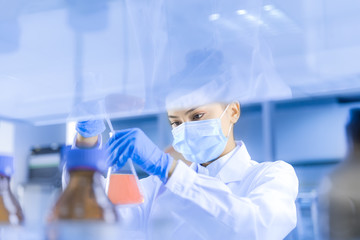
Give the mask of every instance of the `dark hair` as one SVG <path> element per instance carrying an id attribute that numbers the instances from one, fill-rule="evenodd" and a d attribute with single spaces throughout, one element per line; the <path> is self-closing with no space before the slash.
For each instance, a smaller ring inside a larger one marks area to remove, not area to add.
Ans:
<path id="1" fill-rule="evenodd" d="M 359 142 L 360 144 L 360 108 L 354 108 L 350 110 L 350 118 L 348 123 L 346 127 L 347 134 L 351 140 L 355 141 L 353 142 Z"/>

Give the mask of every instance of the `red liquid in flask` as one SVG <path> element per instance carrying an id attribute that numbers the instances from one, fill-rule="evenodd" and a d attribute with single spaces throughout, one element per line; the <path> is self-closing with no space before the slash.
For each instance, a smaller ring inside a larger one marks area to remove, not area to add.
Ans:
<path id="1" fill-rule="evenodd" d="M 108 196 L 112 203 L 115 204 L 138 204 L 143 203 L 144 199 L 141 193 L 136 180 L 135 176 L 132 174 L 111 174 L 110 176 L 108 190 Z"/>

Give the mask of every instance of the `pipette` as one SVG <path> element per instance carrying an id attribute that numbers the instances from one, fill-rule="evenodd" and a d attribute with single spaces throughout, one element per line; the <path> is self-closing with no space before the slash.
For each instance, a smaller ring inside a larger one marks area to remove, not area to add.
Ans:
<path id="1" fill-rule="evenodd" d="M 113 128 L 112 124 L 109 117 L 107 116 L 106 115 L 106 119 L 109 129 L 110 129 L 110 133 L 109 134 L 111 138 L 115 133 L 114 129 Z"/>

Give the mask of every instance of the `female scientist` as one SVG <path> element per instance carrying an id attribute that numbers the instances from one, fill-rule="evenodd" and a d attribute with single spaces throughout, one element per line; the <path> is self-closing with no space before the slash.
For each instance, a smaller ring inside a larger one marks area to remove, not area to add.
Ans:
<path id="1" fill-rule="evenodd" d="M 293 168 L 288 164 L 282 161 L 258 163 L 252 160 L 243 141 L 235 142 L 233 134 L 233 126 L 238 120 L 240 116 L 240 103 L 234 102 L 229 104 L 215 103 L 188 109 L 169 110 L 168 115 L 174 139 L 173 147 L 192 163 L 190 167 L 161 150 L 139 129 L 128 129 L 117 132 L 107 143 L 107 147 L 110 151 L 109 165 L 116 163 L 121 165 L 121 161 L 130 158 L 139 166 L 151 176 L 141 180 L 146 201 L 141 205 L 136 207 L 119 209 L 122 222 L 130 229 L 142 231 L 153 239 L 252 239 L 270 240 L 283 239 L 296 225 L 296 212 L 295 201 L 298 189 L 298 181 Z M 78 145 L 85 141 L 83 135 L 90 137 L 97 136 L 103 129 L 99 132 L 92 122 L 81 122 L 77 127 L 79 134 L 77 138 Z"/>
<path id="2" fill-rule="evenodd" d="M 295 201 L 298 190 L 298 180 L 293 168 L 288 164 L 282 161 L 259 163 L 251 159 L 244 142 L 234 140 L 233 127 L 240 117 L 240 104 L 235 101 L 224 104 L 220 101 L 214 101 L 213 95 L 217 92 L 223 97 L 226 92 L 219 92 L 219 88 L 225 85 L 207 80 L 217 78 L 222 74 L 222 55 L 215 51 L 200 51 L 187 58 L 187 64 L 184 71 L 176 77 L 180 79 L 189 78 L 191 83 L 204 79 L 207 84 L 201 85 L 200 91 L 193 91 L 191 95 L 181 94 L 170 97 L 167 105 L 168 117 L 172 128 L 173 148 L 184 156 L 186 160 L 193 163 L 189 166 L 159 149 L 140 129 L 128 129 L 119 131 L 105 144 L 110 153 L 108 161 L 109 166 L 114 164 L 121 165 L 130 158 L 151 176 L 141 180 L 146 202 L 139 206 L 119 209 L 121 221 L 127 228 L 142 232 L 151 239 L 202 239 L 206 240 L 219 239 L 274 240 L 284 239 L 296 225 L 296 212 Z M 102 121 L 87 121 L 77 123 L 77 146 L 96 145 L 99 134 L 105 129 Z"/>

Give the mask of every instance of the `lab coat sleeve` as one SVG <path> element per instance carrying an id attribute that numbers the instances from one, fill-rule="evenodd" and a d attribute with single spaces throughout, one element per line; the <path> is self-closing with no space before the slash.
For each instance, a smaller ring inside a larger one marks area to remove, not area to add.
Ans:
<path id="1" fill-rule="evenodd" d="M 166 185 L 166 186 L 174 195 L 172 203 L 172 211 L 189 224 L 201 235 L 206 239 L 235 239 L 270 240 L 283 239 L 296 225 L 296 212 L 295 201 L 298 189 L 298 181 L 295 173 L 292 167 L 285 162 L 280 161 L 270 164 L 259 172 L 249 186 L 248 192 L 245 197 L 240 197 L 233 193 L 228 186 L 219 179 L 200 174 L 198 174 L 180 161 Z"/>

